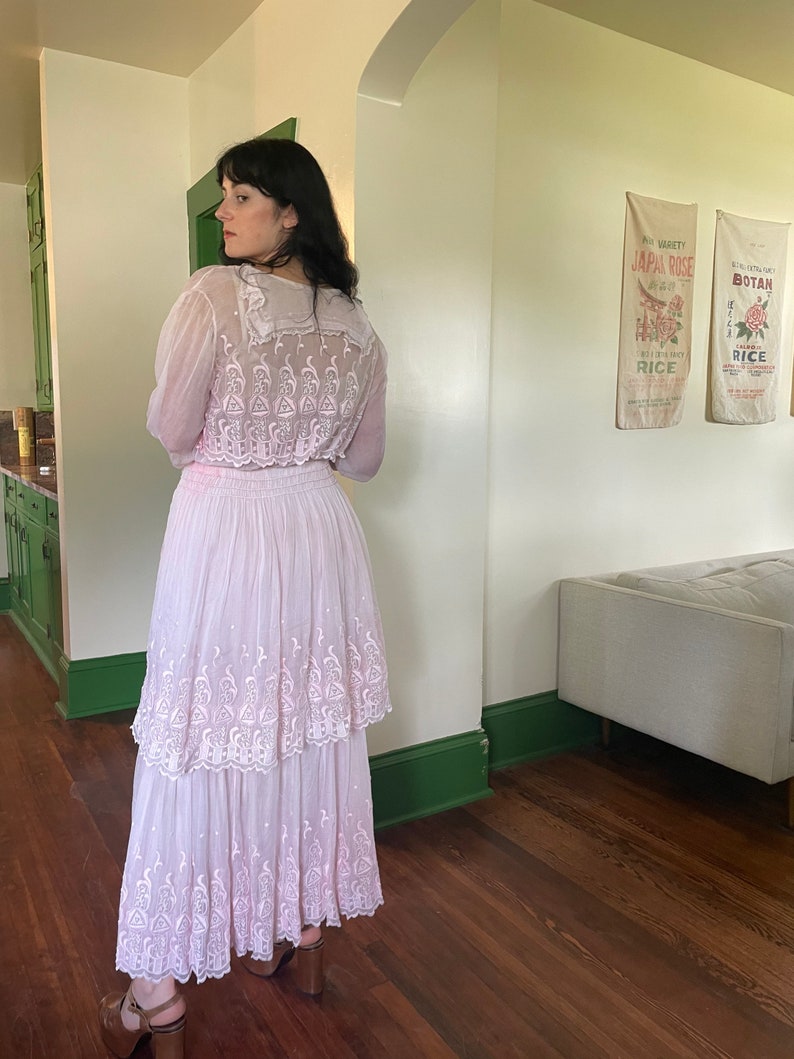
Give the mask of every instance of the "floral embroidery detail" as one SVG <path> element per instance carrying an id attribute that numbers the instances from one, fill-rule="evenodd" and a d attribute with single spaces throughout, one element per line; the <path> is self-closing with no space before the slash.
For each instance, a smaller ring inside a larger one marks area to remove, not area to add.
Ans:
<path id="1" fill-rule="evenodd" d="M 212 796 L 224 789 L 222 779 L 205 775 L 200 784 L 203 799 L 218 806 L 218 814 L 207 823 L 221 828 L 214 852 L 198 843 L 190 852 L 180 848 L 179 825 L 168 817 L 163 834 L 151 838 L 150 819 L 144 806 L 140 821 L 133 810 L 133 845 L 127 860 L 122 887 L 116 967 L 132 976 L 144 976 L 156 982 L 169 974 L 184 982 L 193 973 L 199 981 L 229 973 L 231 952 L 253 952 L 258 959 L 270 959 L 274 942 L 283 938 L 298 940 L 304 924 L 340 925 L 342 916 L 372 915 L 382 902 L 368 789 L 355 794 L 343 821 L 321 809 L 309 817 L 287 809 L 281 826 L 271 834 L 262 821 L 261 842 L 234 838 L 217 822 L 225 816 L 223 796 Z M 258 794 L 232 785 L 245 805 L 258 804 Z M 153 866 L 140 872 L 137 859 L 141 854 Z M 221 864 L 209 869 L 209 859 L 221 853 Z M 324 789 L 324 802 L 332 808 L 333 796 Z M 166 795 L 167 813 L 176 804 Z M 364 748 L 360 768 L 367 774 Z M 158 802 L 149 789 L 147 803 Z M 159 776 L 159 782 L 170 784 L 171 780 Z M 228 829 L 237 827 L 226 817 Z M 327 783 L 334 786 L 333 770 Z"/>
<path id="2" fill-rule="evenodd" d="M 231 764 L 267 772 L 277 761 L 302 750 L 304 746 L 346 738 L 351 732 L 381 720 L 390 709 L 387 685 L 387 672 L 378 635 L 364 635 L 364 658 L 352 640 L 340 646 L 321 627 L 314 631 L 309 648 L 281 661 L 248 658 L 249 669 L 237 680 L 217 649 L 215 663 L 202 667 L 201 675 L 193 679 L 186 673 L 178 682 L 181 692 L 192 686 L 192 699 L 180 694 L 175 702 L 171 699 L 170 715 L 162 717 L 163 706 L 173 691 L 175 661 L 162 667 L 159 656 L 167 641 L 164 635 L 159 650 L 149 649 L 149 663 L 132 731 L 147 762 L 174 776 L 197 766 L 219 769 Z"/>
<path id="3" fill-rule="evenodd" d="M 339 906 L 323 866 L 329 852 L 316 837 L 308 849 L 301 901 L 295 857 L 290 853 L 288 885 L 277 893 L 271 872 L 267 867 L 260 876 L 256 902 L 249 885 L 249 869 L 235 852 L 231 902 L 221 879 L 216 875 L 209 889 L 201 876 L 191 886 L 189 877 L 179 881 L 180 911 L 148 915 L 139 913 L 123 914 L 126 894 L 122 892 L 122 920 L 117 947 L 117 966 L 131 976 L 146 976 L 154 981 L 171 974 L 182 982 L 195 973 L 198 983 L 209 977 L 219 977 L 230 971 L 230 950 L 255 952 L 261 959 L 271 959 L 275 934 L 280 937 L 299 937 L 303 922 L 340 925 L 340 913 L 346 916 L 371 915 L 382 902 L 377 866 L 371 857 L 356 860 L 351 872 L 347 872 Z M 339 850 L 347 852 L 347 843 L 340 833 Z M 177 890 L 172 888 L 176 902 Z"/>
<path id="4" fill-rule="evenodd" d="M 214 381 L 205 415 L 205 426 L 196 450 L 202 461 L 243 466 L 287 466 L 313 459 L 333 460 L 343 455 L 363 413 L 373 379 L 375 338 L 372 334 L 357 341 L 343 330 L 326 330 L 320 335 L 310 314 L 304 326 L 282 326 L 268 313 L 266 293 L 248 270 L 235 278 L 245 321 L 243 347 L 236 347 L 227 334 L 219 334 Z"/>

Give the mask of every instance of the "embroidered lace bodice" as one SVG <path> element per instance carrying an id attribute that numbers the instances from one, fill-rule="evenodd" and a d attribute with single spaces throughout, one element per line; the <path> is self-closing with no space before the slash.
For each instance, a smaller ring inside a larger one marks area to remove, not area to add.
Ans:
<path id="1" fill-rule="evenodd" d="M 334 290 L 320 287 L 314 307 L 312 287 L 244 266 L 211 266 L 193 274 L 167 318 L 159 342 L 155 367 L 157 383 L 149 404 L 147 426 L 166 448 L 175 467 L 197 462 L 254 470 L 270 466 L 289 466 L 316 459 L 328 460 L 346 476 L 365 481 L 377 471 L 383 456 L 386 353 L 360 305 Z"/>

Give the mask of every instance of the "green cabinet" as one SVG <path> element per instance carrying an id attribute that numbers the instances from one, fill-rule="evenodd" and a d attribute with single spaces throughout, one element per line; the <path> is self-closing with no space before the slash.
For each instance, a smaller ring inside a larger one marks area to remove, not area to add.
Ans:
<path id="1" fill-rule="evenodd" d="M 52 411 L 53 405 L 52 363 L 51 353 L 46 246 L 42 244 L 30 254 L 31 299 L 33 318 L 34 352 L 36 384 L 36 402 L 38 411 Z"/>
<path id="2" fill-rule="evenodd" d="M 31 296 L 33 319 L 34 347 L 36 384 L 36 403 L 38 411 L 53 411 L 52 363 L 49 312 L 47 266 L 47 253 L 43 206 L 43 178 L 40 166 L 26 185 L 28 234 L 30 257 Z"/>
<path id="3" fill-rule="evenodd" d="M 37 249 L 44 241 L 43 175 L 40 165 L 26 185 L 27 215 L 27 221 L 29 248 L 31 252 Z"/>
<path id="4" fill-rule="evenodd" d="M 27 521 L 22 510 L 17 507 L 16 514 L 18 560 L 18 596 L 20 615 L 25 626 L 30 626 L 30 606 L 31 602 L 30 579 L 30 558 L 29 541 L 27 529 Z"/>
<path id="5" fill-rule="evenodd" d="M 12 610 L 20 612 L 22 608 L 21 599 L 21 581 L 20 558 L 19 530 L 16 507 L 13 500 L 6 495 L 4 503 L 4 516 L 10 588 L 11 604 Z"/>
<path id="6" fill-rule="evenodd" d="M 28 557 L 30 614 L 29 613 L 30 632 L 41 645 L 47 644 L 50 637 L 50 605 L 49 572 L 47 565 L 45 543 L 46 532 L 44 527 L 28 519 L 25 526 Z"/>
<path id="7" fill-rule="evenodd" d="M 48 572 L 49 638 L 54 648 L 53 661 L 57 665 L 58 658 L 63 654 L 63 612 L 60 545 L 56 521 L 54 530 L 51 522 L 45 537 L 45 552 L 44 557 Z M 53 503 L 57 510 L 57 502 L 48 501 L 48 506 Z"/>
<path id="8" fill-rule="evenodd" d="M 12 615 L 50 673 L 55 676 L 58 658 L 62 652 L 63 628 L 60 565 L 60 545 L 57 520 L 57 502 L 4 475 L 4 515 L 8 560 Z"/>

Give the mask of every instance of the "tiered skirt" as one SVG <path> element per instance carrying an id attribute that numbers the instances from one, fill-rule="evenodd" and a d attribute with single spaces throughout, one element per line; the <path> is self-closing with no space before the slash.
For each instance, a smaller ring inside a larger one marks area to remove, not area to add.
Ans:
<path id="1" fill-rule="evenodd" d="M 269 960 L 275 942 L 285 939 L 297 943 L 304 925 L 339 925 L 342 917 L 372 914 L 382 901 L 375 849 L 365 728 L 390 710 L 380 621 L 366 548 L 358 521 L 327 463 L 318 461 L 297 467 L 244 471 L 194 464 L 184 470 L 173 501 L 161 555 L 141 702 L 132 730 L 140 747 L 134 782 L 131 829 L 120 900 L 117 968 L 148 980 L 220 977 L 230 970 L 231 951 Z"/>

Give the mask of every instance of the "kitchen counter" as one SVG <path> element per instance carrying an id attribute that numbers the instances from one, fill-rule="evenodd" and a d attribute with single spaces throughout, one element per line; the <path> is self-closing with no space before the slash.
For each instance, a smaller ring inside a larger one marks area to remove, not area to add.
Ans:
<path id="1" fill-rule="evenodd" d="M 23 466 L 7 464 L 0 464 L 0 473 L 5 474 L 28 486 L 42 495 L 54 500 L 58 501 L 57 480 L 57 473 L 55 467 L 48 469 L 45 474 L 38 466 Z"/>

